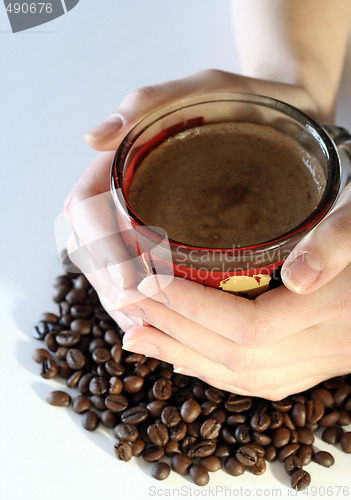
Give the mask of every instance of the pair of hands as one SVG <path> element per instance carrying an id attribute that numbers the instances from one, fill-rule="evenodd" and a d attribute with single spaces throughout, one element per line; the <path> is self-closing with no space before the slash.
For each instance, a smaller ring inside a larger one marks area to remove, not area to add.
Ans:
<path id="1" fill-rule="evenodd" d="M 125 332 L 123 343 L 128 351 L 149 355 L 173 364 L 176 372 L 199 378 L 216 387 L 230 392 L 255 396 L 276 400 L 311 387 L 325 379 L 351 372 L 351 185 L 345 188 L 332 212 L 305 238 L 297 245 L 284 264 L 282 274 L 285 285 L 265 293 L 252 301 L 183 279 L 150 275 L 137 286 L 134 267 L 118 232 L 115 209 L 109 189 L 111 165 L 115 151 L 125 135 L 143 116 L 175 99 L 213 91 L 228 91 L 249 92 L 274 97 L 300 108 L 318 120 L 318 108 L 312 97 L 302 88 L 274 82 L 263 81 L 209 69 L 184 79 L 136 90 L 128 95 L 115 113 L 89 132 L 84 139 L 91 147 L 102 152 L 90 166 L 66 199 L 65 210 L 81 245 L 90 246 L 89 257 L 90 265 L 85 274 L 98 293 L 104 307 Z M 74 251 L 75 245 L 72 240 L 68 248 Z M 99 245 L 91 245 L 97 241 L 104 242 Z"/>

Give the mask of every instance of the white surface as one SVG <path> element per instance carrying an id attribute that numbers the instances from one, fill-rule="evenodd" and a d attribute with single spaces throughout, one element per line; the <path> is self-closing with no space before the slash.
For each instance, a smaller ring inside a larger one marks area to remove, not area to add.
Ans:
<path id="1" fill-rule="evenodd" d="M 75 9 L 50 23 L 23 33 L 12 34 L 4 8 L 0 4 L 1 122 L 1 238 L 0 325 L 1 329 L 0 394 L 0 498 L 8 500 L 57 500 L 79 498 L 89 499 L 148 498 L 157 489 L 155 496 L 247 497 L 253 495 L 269 496 L 285 498 L 290 490 L 287 477 L 280 464 L 260 478 L 247 474 L 235 479 L 221 472 L 212 475 L 210 485 L 201 491 L 188 480 L 174 474 L 165 482 L 157 482 L 150 477 L 150 468 L 141 461 L 119 463 L 114 456 L 112 437 L 102 431 L 89 433 L 81 427 L 79 416 L 68 410 L 49 406 L 45 401 L 46 394 L 60 384 L 40 379 L 37 366 L 31 359 L 31 351 L 40 344 L 31 338 L 31 329 L 41 312 L 54 309 L 50 298 L 52 278 L 60 272 L 54 241 L 53 221 L 62 208 L 64 197 L 96 154 L 83 143 L 83 133 L 114 110 L 127 92 L 133 88 L 187 75 L 198 70 L 213 67 L 231 71 L 239 71 L 230 25 L 229 2 L 208 0 L 146 1 L 82 0 Z M 314 487 L 330 486 L 335 498 L 344 498 L 345 489 L 338 492 L 337 487 L 351 486 L 347 473 L 350 469 L 351 457 L 334 450 L 336 461 L 334 469 L 326 471 L 315 464 L 310 465 Z M 349 51 L 340 98 L 337 124 L 351 127 L 351 51 Z M 320 489 L 320 497 L 328 495 Z M 182 491 L 167 491 L 183 487 Z M 323 442 L 322 449 L 330 449 Z"/>

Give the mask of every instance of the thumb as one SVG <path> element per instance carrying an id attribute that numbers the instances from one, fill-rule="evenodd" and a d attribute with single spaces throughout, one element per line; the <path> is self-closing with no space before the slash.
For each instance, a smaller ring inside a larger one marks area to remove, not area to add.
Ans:
<path id="1" fill-rule="evenodd" d="M 286 287 L 292 291 L 300 294 L 313 292 L 330 281 L 345 269 L 351 260 L 351 183 L 341 193 L 338 203 L 328 216 L 319 223 L 295 248 L 286 260 L 282 268 L 282 279 Z"/>
<path id="2" fill-rule="evenodd" d="M 101 151 L 108 151 L 115 150 L 124 135 L 144 116 L 175 99 L 179 99 L 192 93 L 195 89 L 200 79 L 195 76 L 171 81 L 156 85 L 139 88 L 129 93 L 124 99 L 116 111 L 91 130 L 85 136 L 85 140 L 91 148 Z"/>

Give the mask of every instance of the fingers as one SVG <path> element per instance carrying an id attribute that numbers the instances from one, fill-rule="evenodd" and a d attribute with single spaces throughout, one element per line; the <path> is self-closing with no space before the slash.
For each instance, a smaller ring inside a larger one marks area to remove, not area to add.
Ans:
<path id="1" fill-rule="evenodd" d="M 109 175 L 113 154 L 109 153 L 103 153 L 94 161 L 66 199 L 65 208 L 66 215 L 74 229 L 73 236 L 70 240 L 69 254 L 72 261 L 82 270 L 99 294 L 103 296 L 113 309 L 119 292 L 123 289 L 135 286 L 135 270 L 129 254 L 121 238 L 117 222 L 116 211 L 109 188 Z"/>
<path id="2" fill-rule="evenodd" d="M 339 353 L 341 342 L 335 343 L 335 335 L 323 335 L 324 329 L 319 326 L 301 331 L 284 339 L 255 348 L 247 348 L 188 319 L 158 302 L 150 299 L 142 299 L 140 294 L 132 290 L 121 294 L 117 305 L 124 313 L 138 317 L 189 348 L 218 363 L 233 371 L 242 373 L 250 371 L 253 367 L 257 370 L 285 366 L 298 362 L 321 358 Z"/>
<path id="3" fill-rule="evenodd" d="M 210 383 L 215 386 L 235 393 L 274 399 L 279 399 L 289 394 L 296 388 L 305 389 L 326 378 L 349 371 L 350 356 L 337 355 L 316 359 L 311 363 L 309 360 L 296 362 L 291 365 L 259 370 L 254 367 L 245 372 L 238 372 L 231 370 L 193 350 L 153 327 L 134 327 L 127 331 L 124 337 L 124 349 L 135 352 L 152 356 L 182 368 L 185 374 L 192 374 Z M 182 369 L 176 370 L 181 373 Z"/>
<path id="4" fill-rule="evenodd" d="M 256 348 L 279 340 L 302 330 L 329 320 L 350 314 L 347 308 L 349 292 L 347 279 L 336 278 L 329 286 L 307 296 L 298 295 L 293 293 L 284 287 L 280 287 L 263 294 L 254 301 L 249 300 L 187 280 L 176 278 L 169 281 L 169 277 L 159 275 L 146 277 L 138 286 L 138 290 L 155 301 L 161 302 L 168 308 L 191 321 L 193 325 L 201 326 L 217 334 L 245 347 Z M 351 275 L 351 267 L 347 275 Z"/>
<path id="5" fill-rule="evenodd" d="M 316 114 L 316 105 L 309 94 L 303 89 L 289 85 L 250 78 L 217 70 L 205 70 L 181 79 L 166 82 L 162 84 L 140 88 L 130 92 L 122 102 L 117 110 L 86 134 L 85 139 L 88 145 L 94 149 L 101 151 L 108 151 L 115 150 L 128 131 L 143 117 L 160 107 L 175 100 L 194 95 L 199 95 L 215 91 L 250 92 L 274 97 L 299 107 L 313 116 Z"/>
<path id="6" fill-rule="evenodd" d="M 282 269 L 282 277 L 285 285 L 294 292 L 302 294 L 314 292 L 322 287 L 345 269 L 351 261 L 351 185 L 348 185 L 341 194 L 339 201 L 336 206 L 328 216 L 305 238 L 300 242 L 289 256 L 285 262 Z"/>

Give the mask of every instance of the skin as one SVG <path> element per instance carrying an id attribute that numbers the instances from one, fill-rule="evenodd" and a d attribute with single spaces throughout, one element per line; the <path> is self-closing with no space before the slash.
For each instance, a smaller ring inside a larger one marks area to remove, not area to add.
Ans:
<path id="1" fill-rule="evenodd" d="M 98 292 L 104 306 L 125 331 L 124 346 L 127 350 L 152 356 L 173 364 L 177 372 L 195 376 L 219 388 L 236 393 L 263 397 L 275 400 L 308 388 L 330 377 L 351 372 L 351 185 L 345 188 L 333 210 L 312 232 L 297 245 L 284 264 L 282 275 L 285 286 L 270 291 L 251 301 L 183 279 L 150 275 L 137 285 L 134 268 L 118 233 L 114 207 L 109 192 L 109 171 L 114 152 L 129 129 L 146 114 L 171 101 L 185 96 L 223 90 L 252 92 L 278 98 L 300 108 L 322 123 L 333 120 L 338 89 L 351 15 L 351 1 L 308 0 L 252 0 L 234 2 L 233 16 L 238 48 L 246 77 L 215 70 L 201 72 L 187 78 L 137 90 L 129 94 L 114 113 L 86 135 L 86 142 L 93 148 L 102 152 L 90 166 L 66 199 L 65 211 L 92 265 L 84 272 Z M 69 241 L 69 251 L 75 250 L 77 238 Z M 102 241 L 100 245 L 88 246 L 97 240 Z"/>

